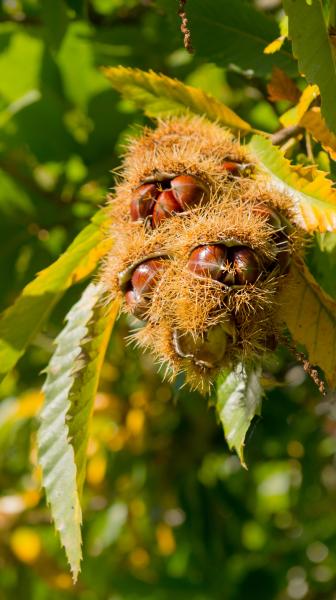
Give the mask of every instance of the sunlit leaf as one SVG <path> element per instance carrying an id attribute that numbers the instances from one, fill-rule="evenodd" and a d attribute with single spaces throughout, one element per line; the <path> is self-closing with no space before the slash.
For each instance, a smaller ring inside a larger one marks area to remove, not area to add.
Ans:
<path id="1" fill-rule="evenodd" d="M 283 16 L 281 20 L 279 26 L 280 24 L 280 36 L 273 41 L 269 44 L 268 44 L 264 50 L 265 55 L 266 54 L 272 54 L 280 50 L 282 47 L 285 41 L 288 36 L 288 19 L 286 15 Z"/>
<path id="2" fill-rule="evenodd" d="M 81 366 L 78 372 L 70 396 L 69 425 L 69 436 L 74 449 L 77 472 L 78 493 L 81 494 L 85 477 L 87 445 L 94 400 L 97 389 L 100 374 L 107 346 L 119 309 L 119 302 L 116 300 L 108 306 L 104 304 L 97 306 L 94 310 L 92 321 L 88 328 L 87 341 L 82 346 Z"/>
<path id="3" fill-rule="evenodd" d="M 40 414 L 40 424 L 38 435 L 39 461 L 41 465 L 43 474 L 43 485 L 56 529 L 59 533 L 61 542 L 64 547 L 75 581 L 79 572 L 81 557 L 81 522 L 82 518 L 79 495 L 77 484 L 77 474 L 74 449 L 69 436 L 68 413 L 71 405 L 69 396 L 76 377 L 76 373 L 80 367 L 80 362 L 82 351 L 82 345 L 88 334 L 94 307 L 102 295 L 102 285 L 89 284 L 80 299 L 69 312 L 66 318 L 66 325 L 55 341 L 56 348 L 47 369 L 47 377 L 43 389 L 45 396 L 45 401 Z"/>
<path id="4" fill-rule="evenodd" d="M 336 160 L 336 135 L 328 129 L 323 118 L 319 107 L 314 107 L 307 111 L 303 116 L 299 124 L 304 127 L 313 137 L 316 141 L 320 142 L 323 147 L 329 154 L 333 160 Z"/>
<path id="5" fill-rule="evenodd" d="M 95 216 L 92 221 L 75 239 L 63 255 L 54 263 L 46 269 L 39 273 L 35 280 L 27 285 L 13 306 L 4 311 L 0 319 L 0 378 L 13 368 L 24 352 L 27 346 L 42 327 L 51 310 L 66 289 L 92 272 L 96 266 L 98 261 L 107 251 L 111 242 L 106 240 L 103 234 L 103 227 L 109 218 L 105 210 L 101 210 Z"/>
<path id="6" fill-rule="evenodd" d="M 318 231 L 322 232 L 329 231 L 336 231 L 336 192 L 333 188 L 331 180 L 327 178 L 327 174 L 314 167 L 305 168 L 293 166 L 290 162 L 277 147 L 273 146 L 271 142 L 261 136 L 255 135 L 250 142 L 250 149 L 259 161 L 260 168 L 272 177 L 273 184 L 292 198 L 298 224 L 309 232 Z"/>
<path id="7" fill-rule="evenodd" d="M 318 85 L 321 94 L 322 106 L 322 113 L 329 128 L 336 134 L 336 113 L 335 108 L 336 86 L 336 65 L 332 47 L 329 38 L 326 23 L 324 18 L 322 2 L 318 0 L 309 1 L 305 0 L 284 0 L 283 4 L 289 19 L 289 35 L 292 41 L 293 51 L 298 60 L 300 71 L 306 78 L 309 83 Z"/>
<path id="8" fill-rule="evenodd" d="M 280 116 L 280 121 L 284 127 L 293 126 L 299 124 L 302 118 L 309 108 L 313 100 L 317 98 L 319 94 L 319 88 L 315 85 L 308 85 L 303 92 L 296 106 L 293 107 Z"/>
<path id="9" fill-rule="evenodd" d="M 329 385 L 333 389 L 336 384 L 336 302 L 321 289 L 303 262 L 297 262 L 291 268 L 291 280 L 283 293 L 279 316 L 286 324 L 295 342 L 305 346 L 311 364 L 319 366 L 324 372 Z"/>
<path id="10" fill-rule="evenodd" d="M 160 117 L 192 113 L 206 116 L 210 120 L 218 122 L 233 129 L 247 132 L 251 130 L 251 126 L 237 115 L 229 108 L 203 91 L 186 85 L 179 81 L 151 71 L 145 72 L 138 69 L 119 67 L 113 67 L 102 69 L 114 88 L 123 94 L 127 99 L 131 100 L 150 117 Z"/>
<path id="11" fill-rule="evenodd" d="M 274 102 L 285 100 L 296 103 L 300 97 L 300 91 L 293 80 L 281 69 L 274 67 L 272 71 L 272 76 L 271 80 L 267 86 L 267 90 L 269 95 L 269 99 Z"/>
<path id="12" fill-rule="evenodd" d="M 244 448 L 246 435 L 251 424 L 253 417 L 260 414 L 261 409 L 262 389 L 260 382 L 260 374 L 256 371 L 250 370 L 240 363 L 233 371 L 224 373 L 218 378 L 217 385 L 217 398 L 216 407 L 219 418 L 223 426 L 225 437 L 230 449 L 234 449 L 237 453 L 243 466 L 246 466 L 244 458 Z"/>
<path id="13" fill-rule="evenodd" d="M 264 54 L 273 54 L 281 49 L 282 46 L 285 40 L 285 36 L 280 36 L 274 40 L 264 48 Z"/>

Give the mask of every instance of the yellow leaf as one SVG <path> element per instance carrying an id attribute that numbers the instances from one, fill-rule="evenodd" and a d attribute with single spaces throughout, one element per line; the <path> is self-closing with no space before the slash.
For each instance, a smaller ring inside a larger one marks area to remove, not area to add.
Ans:
<path id="1" fill-rule="evenodd" d="M 334 388 L 336 384 L 336 302 L 322 290 L 302 261 L 298 261 L 291 268 L 291 279 L 285 289 L 280 300 L 281 306 L 279 316 L 286 324 L 294 341 L 305 346 L 311 364 L 319 366 L 324 371 L 329 387 Z"/>
<path id="2" fill-rule="evenodd" d="M 210 95 L 200 89 L 189 86 L 177 80 L 151 71 L 147 72 L 136 69 L 120 67 L 103 68 L 103 72 L 110 81 L 113 88 L 120 92 L 129 100 L 133 101 L 139 108 L 143 109 L 148 116 L 157 118 L 179 114 L 194 114 L 205 115 L 209 120 L 216 121 L 232 129 L 248 132 L 252 130 L 251 126 L 228 107 Z"/>
<path id="3" fill-rule="evenodd" d="M 74 284 L 88 276 L 94 269 L 101 258 L 105 256 L 111 248 L 113 244 L 111 237 L 101 240 L 87 255 L 80 263 L 77 268 L 74 272 L 72 276 L 72 284 Z"/>
<path id="4" fill-rule="evenodd" d="M 64 253 L 51 265 L 39 273 L 37 277 L 26 286 L 14 304 L 0 315 L 0 379 L 10 371 L 24 352 L 27 346 L 40 330 L 53 307 L 67 289 L 75 282 L 88 275 L 96 266 L 98 259 L 102 257 L 107 249 L 105 240 L 106 236 L 105 230 L 109 221 L 109 215 L 105 208 L 96 213 L 88 226 L 83 229 Z"/>
<path id="5" fill-rule="evenodd" d="M 286 100 L 296 104 L 300 97 L 300 91 L 293 80 L 281 69 L 277 67 L 273 67 L 271 81 L 268 83 L 267 88 L 270 101 L 275 102 L 281 100 Z"/>
<path id="6" fill-rule="evenodd" d="M 314 107 L 304 114 L 299 124 L 307 130 L 313 137 L 316 141 L 320 142 L 323 147 L 329 154 L 332 159 L 336 161 L 336 135 L 329 130 L 321 114 L 321 111 L 319 107 Z"/>
<path id="7" fill-rule="evenodd" d="M 269 44 L 264 48 L 264 53 L 267 54 L 272 54 L 280 50 L 285 40 L 288 35 L 288 19 L 287 15 L 284 15 L 280 22 L 280 33 L 281 35 Z"/>
<path id="8" fill-rule="evenodd" d="M 285 36 L 280 36 L 274 40 L 264 48 L 264 54 L 272 54 L 280 50 L 285 40 Z"/>
<path id="9" fill-rule="evenodd" d="M 298 125 L 302 118 L 309 108 L 314 99 L 316 99 L 319 95 L 319 89 L 317 85 L 308 85 L 302 93 L 298 103 L 295 107 L 291 108 L 280 117 L 280 121 L 283 126 L 286 127 Z"/>
<path id="10" fill-rule="evenodd" d="M 268 140 L 260 136 L 254 135 L 249 145 L 251 150 L 259 162 L 259 167 L 271 177 L 273 185 L 283 192 L 289 195 L 292 199 L 297 224 L 309 232 L 320 231 L 318 232 L 336 231 L 336 191 L 331 180 L 327 178 L 327 173 L 319 170 L 314 166 L 292 165 L 279 149 Z"/>

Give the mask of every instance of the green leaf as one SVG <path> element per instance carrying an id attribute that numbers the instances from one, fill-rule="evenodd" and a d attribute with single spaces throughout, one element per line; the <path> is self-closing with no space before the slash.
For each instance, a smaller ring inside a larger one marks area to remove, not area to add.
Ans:
<path id="1" fill-rule="evenodd" d="M 294 75 L 298 72 L 287 42 L 282 46 L 276 54 L 272 55 L 264 54 L 264 49 L 280 34 L 277 23 L 260 12 L 247 3 L 240 0 L 193 0 L 188 3 L 187 10 L 192 37 L 192 41 L 196 54 L 216 63 L 221 66 L 235 65 L 261 78 L 270 75 L 274 66 L 281 68 L 290 75 Z"/>
<path id="2" fill-rule="evenodd" d="M 303 262 L 298 260 L 291 268 L 291 277 L 279 300 L 279 317 L 287 326 L 294 341 L 305 346 L 311 364 L 319 366 L 324 372 L 330 388 L 334 388 L 336 384 L 336 302 L 321 289 Z"/>
<path id="3" fill-rule="evenodd" d="M 225 372 L 219 376 L 217 383 L 217 398 L 216 409 L 224 430 L 225 437 L 230 449 L 234 449 L 237 453 L 243 466 L 246 467 L 244 459 L 244 448 L 246 435 L 252 420 L 255 415 L 259 415 L 261 411 L 261 402 L 263 393 L 260 381 L 260 373 L 249 369 L 240 363 L 232 372 Z"/>
<path id="4" fill-rule="evenodd" d="M 109 218 L 106 210 L 101 210 L 93 217 L 92 221 L 75 239 L 63 255 L 53 264 L 38 274 L 37 278 L 27 285 L 13 306 L 4 311 L 0 318 L 0 379 L 4 377 L 15 365 L 24 352 L 28 344 L 32 341 L 43 325 L 50 312 L 65 290 L 91 273 L 96 266 L 98 261 L 107 251 L 110 244 L 109 240 L 104 239 L 103 228 Z"/>
<path id="5" fill-rule="evenodd" d="M 13 116 L 17 114 L 28 106 L 38 101 L 41 97 L 41 93 L 37 89 L 32 89 L 25 93 L 24 95 L 8 105 L 5 109 L 0 112 L 0 127 L 2 128 Z"/>
<path id="6" fill-rule="evenodd" d="M 322 4 L 320 0 L 313 0 L 309 3 L 305 0 L 284 0 L 283 4 L 289 19 L 289 35 L 292 40 L 294 54 L 298 60 L 300 71 L 306 78 L 309 83 L 317 84 L 320 90 L 322 105 L 322 113 L 329 128 L 336 134 L 336 115 L 335 108 L 336 86 L 336 65 L 332 47 L 329 39 L 328 32 L 324 17 Z"/>
<path id="7" fill-rule="evenodd" d="M 94 311 L 91 324 L 88 329 L 86 343 L 82 344 L 81 366 L 70 394 L 69 427 L 69 435 L 75 454 L 75 460 L 77 471 L 77 484 L 79 496 L 81 496 L 86 470 L 86 457 L 90 423 L 92 414 L 94 400 L 98 386 L 100 373 L 112 329 L 118 314 L 120 304 L 118 300 L 114 300 L 108 307 L 104 304 L 96 306 Z"/>
<path id="8" fill-rule="evenodd" d="M 330 180 L 325 172 L 319 170 L 315 167 L 293 166 L 280 150 L 267 139 L 261 136 L 255 135 L 248 146 L 259 162 L 259 167 L 272 177 L 273 184 L 281 191 L 287 193 L 293 200 L 293 204 L 296 210 L 296 219 L 298 224 L 309 232 L 320 231 L 318 232 L 336 231 L 336 192 Z"/>
<path id="9" fill-rule="evenodd" d="M 145 72 L 138 69 L 119 67 L 103 68 L 103 71 L 110 81 L 113 87 L 127 98 L 131 100 L 150 117 L 160 117 L 192 113 L 206 116 L 209 120 L 216 121 L 230 128 L 247 132 L 251 130 L 251 126 L 237 115 L 229 108 L 211 96 L 199 89 L 188 86 L 177 80 L 151 71 Z"/>
<path id="10" fill-rule="evenodd" d="M 57 50 L 60 46 L 63 38 L 66 32 L 68 21 L 66 5 L 63 0 L 58 0 L 56 3 L 55 0 L 44 0 L 42 4 L 42 12 L 46 33 L 47 41 L 53 49 Z"/>
<path id="11" fill-rule="evenodd" d="M 18 23 L 8 22 L 0 22 L 0 41 L 1 45 L 0 62 L 0 70 L 1 74 L 0 83 L 0 97 L 3 97 L 7 103 L 13 102 L 25 95 L 30 90 L 35 90 L 39 88 L 40 82 L 40 72 L 42 55 L 44 46 L 40 35 L 36 35 L 32 29 L 20 26 Z"/>
<path id="12" fill-rule="evenodd" d="M 39 461 L 42 468 L 43 483 L 53 519 L 63 545 L 75 580 L 79 572 L 81 557 L 81 525 L 82 517 L 77 482 L 77 474 L 74 450 L 69 437 L 69 430 L 67 421 L 70 404 L 69 396 L 76 377 L 76 371 L 80 368 L 81 346 L 89 331 L 88 324 L 93 315 L 93 309 L 102 294 L 102 285 L 89 284 L 80 299 L 72 308 L 66 318 L 67 324 L 56 339 L 56 349 L 47 368 L 47 377 L 43 390 L 45 394 L 45 401 L 40 416 L 40 425 L 38 433 L 38 439 Z"/>

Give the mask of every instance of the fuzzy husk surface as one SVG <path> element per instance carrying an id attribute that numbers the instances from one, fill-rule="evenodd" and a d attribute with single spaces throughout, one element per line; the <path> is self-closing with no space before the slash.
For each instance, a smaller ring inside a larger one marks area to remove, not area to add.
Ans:
<path id="1" fill-rule="evenodd" d="M 111 216 L 111 227 L 105 234 L 113 237 L 114 244 L 102 267 L 101 277 L 110 296 L 124 295 L 120 283 L 120 273 L 131 273 L 134 266 L 153 256 L 165 257 L 162 273 L 152 294 L 145 322 L 134 331 L 133 336 L 139 345 L 152 351 L 160 363 L 167 364 L 167 373 L 172 377 L 184 370 L 188 383 L 204 391 L 208 388 L 220 368 L 232 366 L 240 361 L 254 361 L 276 345 L 283 327 L 278 315 L 282 292 L 291 282 L 291 275 L 281 275 L 276 265 L 277 247 L 274 241 L 274 230 L 258 208 L 266 205 L 273 208 L 289 222 L 288 247 L 292 254 L 302 254 L 303 235 L 293 223 L 294 217 L 291 198 L 273 188 L 267 176 L 261 172 L 246 148 L 225 129 L 200 117 L 178 117 L 159 122 L 156 129 L 145 129 L 140 136 L 129 140 L 115 190 L 108 198 Z M 140 222 L 131 222 L 129 209 L 132 192 L 146 180 L 177 176 L 181 174 L 190 174 L 203 182 L 209 191 L 207 202 L 191 210 L 173 215 L 154 230 Z M 254 283 L 230 288 L 215 280 L 197 277 L 187 268 L 189 255 L 196 246 L 211 243 L 247 246 L 257 254 L 265 268 L 264 274 Z M 210 327 L 221 325 L 226 333 L 225 355 L 221 363 L 212 368 L 202 368 L 191 360 L 177 355 L 173 340 L 173 331 L 179 331 L 180 335 L 206 336 Z M 247 176 L 232 176 L 223 167 L 224 161 L 233 161 L 250 165 Z M 129 312 L 124 302 L 122 311 Z M 266 267 L 272 263 L 272 270 Z"/>

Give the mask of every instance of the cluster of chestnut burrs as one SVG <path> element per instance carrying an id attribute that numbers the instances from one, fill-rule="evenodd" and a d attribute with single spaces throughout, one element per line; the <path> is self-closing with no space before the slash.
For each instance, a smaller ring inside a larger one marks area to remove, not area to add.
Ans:
<path id="1" fill-rule="evenodd" d="M 197 277 L 215 280 L 230 288 L 253 284 L 277 266 L 281 274 L 286 273 L 289 267 L 290 255 L 286 230 L 287 225 L 276 211 L 268 206 L 261 204 L 254 208 L 274 229 L 274 241 L 278 250 L 275 263 L 265 264 L 254 250 L 241 244 L 236 240 L 228 240 L 224 243 L 210 243 L 199 245 L 191 250 L 186 267 Z M 177 176 L 157 175 L 155 181 L 145 182 L 133 191 L 130 206 L 130 216 L 132 221 L 143 222 L 147 229 L 156 229 L 167 219 L 178 213 L 182 213 L 207 202 L 209 191 L 203 182 L 191 175 L 182 174 Z M 160 256 L 146 259 L 134 267 L 124 287 L 126 304 L 133 315 L 140 319 L 145 319 L 153 292 L 164 266 L 165 257 Z M 230 161 L 223 164 L 225 170 L 232 176 L 245 174 L 250 166 Z"/>

